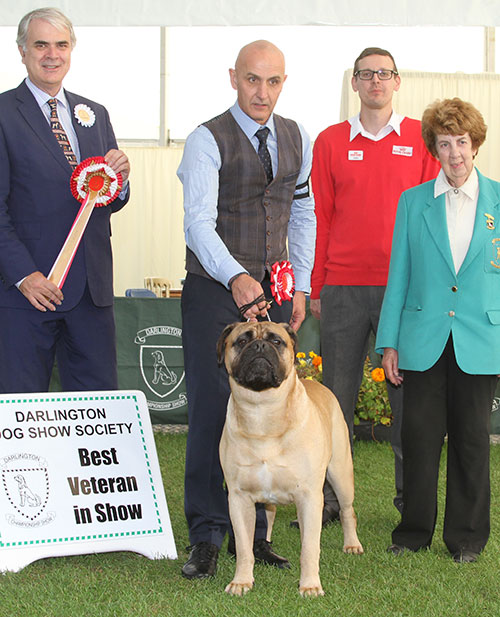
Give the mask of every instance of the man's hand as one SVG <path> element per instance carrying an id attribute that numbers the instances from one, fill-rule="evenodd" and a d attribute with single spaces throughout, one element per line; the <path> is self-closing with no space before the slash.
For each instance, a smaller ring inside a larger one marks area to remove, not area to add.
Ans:
<path id="1" fill-rule="evenodd" d="M 403 376 L 399 373 L 398 364 L 398 351 L 393 348 L 385 348 L 382 361 L 382 364 L 386 377 L 393 385 L 398 386 L 402 384 L 403 380 Z"/>
<path id="2" fill-rule="evenodd" d="M 122 174 L 123 184 L 128 179 L 130 171 L 130 165 L 129 160 L 127 156 L 123 151 L 115 149 L 111 149 L 105 154 L 104 158 L 107 164 L 116 172 Z"/>
<path id="3" fill-rule="evenodd" d="M 263 289 L 260 283 L 251 277 L 249 274 L 243 273 L 234 280 L 231 286 L 231 290 L 233 298 L 238 308 L 251 302 L 264 293 Z M 257 316 L 266 316 L 268 304 L 264 299 L 256 305 L 252 305 L 242 316 L 252 321 L 257 321 Z"/>
<path id="4" fill-rule="evenodd" d="M 310 311 L 313 316 L 314 317 L 318 320 L 320 320 L 321 316 L 321 300 L 319 299 L 311 299 L 310 302 Z"/>
<path id="5" fill-rule="evenodd" d="M 305 293 L 300 291 L 296 291 L 293 297 L 293 302 L 292 315 L 290 321 L 290 325 L 296 332 L 300 327 L 305 318 L 306 310 L 306 298 Z"/>
<path id="6" fill-rule="evenodd" d="M 36 271 L 27 276 L 20 285 L 19 289 L 32 305 L 41 312 L 51 311 L 55 311 L 57 306 L 61 305 L 64 298 L 62 291 L 56 285 L 50 281 L 40 272 Z"/>

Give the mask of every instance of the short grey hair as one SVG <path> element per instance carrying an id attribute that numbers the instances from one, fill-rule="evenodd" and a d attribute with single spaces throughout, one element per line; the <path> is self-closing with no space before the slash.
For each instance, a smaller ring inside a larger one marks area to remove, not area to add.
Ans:
<path id="1" fill-rule="evenodd" d="M 19 24 L 16 42 L 25 52 L 29 26 L 32 21 L 36 19 L 40 19 L 49 23 L 58 30 L 68 29 L 70 34 L 70 42 L 73 49 L 76 44 L 76 38 L 72 23 L 59 9 L 50 7 L 36 9 L 26 14 L 21 20 Z"/>

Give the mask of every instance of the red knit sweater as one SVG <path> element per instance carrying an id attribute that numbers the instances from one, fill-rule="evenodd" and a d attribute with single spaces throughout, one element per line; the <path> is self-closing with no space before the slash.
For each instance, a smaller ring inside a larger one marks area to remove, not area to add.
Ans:
<path id="1" fill-rule="evenodd" d="M 349 142 L 350 126 L 348 121 L 329 127 L 320 134 L 315 142 L 311 177 L 317 218 L 317 232 L 315 262 L 312 274 L 312 298 L 318 298 L 323 285 L 386 285 L 389 265 L 393 230 L 398 201 L 402 191 L 436 177 L 440 168 L 439 164 L 427 151 L 421 136 L 421 126 L 419 121 L 405 117 L 401 124 L 401 136 L 394 131 L 380 141 L 373 141 L 358 134 L 353 141 Z"/>

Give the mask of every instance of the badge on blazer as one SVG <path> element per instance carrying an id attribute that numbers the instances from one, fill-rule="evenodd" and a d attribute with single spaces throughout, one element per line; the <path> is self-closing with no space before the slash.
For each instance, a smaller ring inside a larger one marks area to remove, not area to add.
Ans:
<path id="1" fill-rule="evenodd" d="M 93 126 L 95 122 L 96 117 L 94 111 L 88 106 L 84 104 L 77 104 L 74 109 L 74 115 L 79 123 L 81 125 L 88 128 Z"/>
<path id="2" fill-rule="evenodd" d="M 494 268 L 499 269 L 500 269 L 500 238 L 494 238 L 492 241 L 493 248 L 494 252 L 494 259 L 490 261 L 490 263 Z"/>
<path id="3" fill-rule="evenodd" d="M 487 229 L 492 230 L 495 228 L 495 220 L 493 216 L 487 213 L 483 214 L 486 218 L 486 225 Z"/>

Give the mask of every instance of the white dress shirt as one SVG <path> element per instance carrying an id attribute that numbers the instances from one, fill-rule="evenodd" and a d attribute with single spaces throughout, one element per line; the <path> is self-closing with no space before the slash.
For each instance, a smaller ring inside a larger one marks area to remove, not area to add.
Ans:
<path id="1" fill-rule="evenodd" d="M 401 133 L 401 124 L 405 117 L 393 111 L 387 124 L 375 135 L 366 130 L 363 126 L 360 119 L 360 114 L 358 114 L 348 120 L 348 121 L 351 126 L 350 137 L 350 141 L 353 141 L 356 136 L 360 134 L 364 137 L 373 141 L 379 141 L 387 136 L 394 130 L 399 136 Z"/>
<path id="2" fill-rule="evenodd" d="M 478 176 L 474 167 L 466 182 L 459 188 L 451 186 L 442 168 L 436 179 L 434 187 L 434 198 L 446 194 L 446 213 L 449 241 L 456 273 L 458 273 L 467 253 L 473 233 L 479 190 Z"/>

